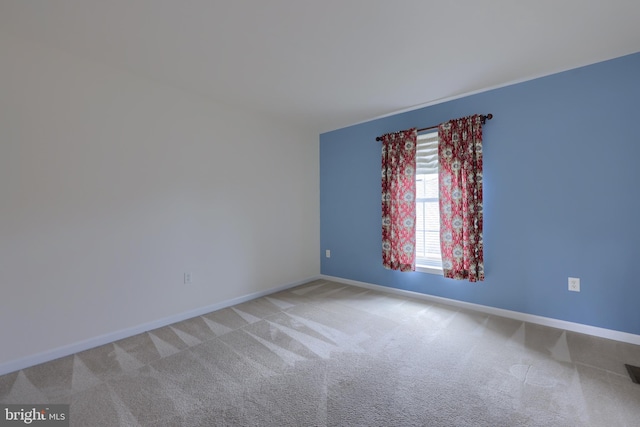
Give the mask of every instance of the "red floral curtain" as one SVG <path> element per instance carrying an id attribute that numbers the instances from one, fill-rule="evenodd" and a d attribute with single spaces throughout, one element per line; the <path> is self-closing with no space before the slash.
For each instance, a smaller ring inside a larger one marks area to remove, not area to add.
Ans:
<path id="1" fill-rule="evenodd" d="M 415 227 L 416 213 L 415 204 L 416 186 L 415 179 L 417 130 L 413 128 L 409 130 L 382 135 L 382 244 L 383 266 L 388 269 L 403 271 L 415 271 Z"/>
<path id="2" fill-rule="evenodd" d="M 483 117 L 479 114 L 440 124 L 438 128 L 439 144 L 438 152 L 439 158 L 439 173 L 440 233 L 443 273 L 445 277 L 460 280 L 467 279 L 471 282 L 484 281 L 483 244 L 482 178 L 482 131 Z"/>

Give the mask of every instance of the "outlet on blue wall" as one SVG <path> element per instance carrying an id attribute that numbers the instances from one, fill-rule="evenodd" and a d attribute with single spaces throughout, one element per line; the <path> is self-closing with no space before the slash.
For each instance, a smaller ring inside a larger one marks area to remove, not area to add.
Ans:
<path id="1" fill-rule="evenodd" d="M 323 274 L 635 334 L 640 334 L 640 282 L 636 268 L 640 251 L 640 125 L 640 53 L 616 59 L 337 130 L 320 135 L 320 171 L 321 249 L 332 249 L 331 258 L 321 257 L 321 270 Z M 381 265 L 380 144 L 374 138 L 384 133 L 415 127 L 428 126 L 475 113 L 493 113 L 494 118 L 484 126 L 484 249 L 486 280 L 479 283 L 456 281 L 421 272 L 403 273 L 386 270 Z M 567 277 L 580 277 L 581 293 L 568 292 Z"/>

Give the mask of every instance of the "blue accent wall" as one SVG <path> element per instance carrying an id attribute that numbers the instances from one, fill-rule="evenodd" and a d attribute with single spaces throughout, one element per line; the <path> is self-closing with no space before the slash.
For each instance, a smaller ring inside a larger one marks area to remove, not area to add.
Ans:
<path id="1" fill-rule="evenodd" d="M 635 334 L 640 334 L 640 122 L 640 53 L 627 56 L 329 132 L 320 135 L 321 270 L 323 274 Z M 475 113 L 493 113 L 495 117 L 484 126 L 484 231 L 486 280 L 479 283 L 449 280 L 436 275 L 418 272 L 404 273 L 386 270 L 381 266 L 380 143 L 375 141 L 376 136 L 397 130 L 427 126 Z M 566 279 L 571 276 L 581 278 L 581 293 L 568 292 Z M 331 249 L 331 258 L 324 258 L 325 249 Z"/>

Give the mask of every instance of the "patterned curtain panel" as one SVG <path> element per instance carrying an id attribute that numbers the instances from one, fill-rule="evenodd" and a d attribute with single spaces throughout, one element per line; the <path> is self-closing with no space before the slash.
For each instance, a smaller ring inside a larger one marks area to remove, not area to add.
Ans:
<path id="1" fill-rule="evenodd" d="M 417 129 L 413 129 L 382 135 L 382 244 L 383 266 L 388 269 L 403 271 L 415 271 L 415 231 L 416 211 L 415 207 L 416 185 L 415 180 Z"/>
<path id="2" fill-rule="evenodd" d="M 439 173 L 440 233 L 443 273 L 445 277 L 460 280 L 467 279 L 471 282 L 484 281 L 483 246 L 482 176 L 482 116 L 474 115 L 440 124 L 438 128 L 439 142 Z"/>

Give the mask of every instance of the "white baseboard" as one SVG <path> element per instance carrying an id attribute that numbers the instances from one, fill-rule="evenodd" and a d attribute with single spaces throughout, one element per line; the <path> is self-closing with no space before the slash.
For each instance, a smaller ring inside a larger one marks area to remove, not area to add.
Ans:
<path id="1" fill-rule="evenodd" d="M 321 278 L 346 284 L 389 293 L 441 303 L 484 313 L 551 327 L 618 341 L 638 345 L 640 345 L 640 335 L 597 327 L 551 318 L 524 313 L 456 300 L 410 291 L 342 278 L 325 275 L 320 275 Z"/>
<path id="2" fill-rule="evenodd" d="M 271 289 L 250 294 L 153 321 L 133 327 L 106 334 L 22 358 L 6 362 L 0 364 L 0 375 L 6 374 L 63 357 L 155 329 L 264 296 L 284 290 L 318 279 L 323 279 L 374 290 L 446 304 L 489 314 L 580 333 L 637 345 L 640 345 L 640 335 L 539 316 L 435 296 L 378 285 L 337 277 L 325 275 L 318 275 Z"/>
<path id="3" fill-rule="evenodd" d="M 126 338 L 145 332 L 208 313 L 287 289 L 321 278 L 322 277 L 318 275 L 271 289 L 250 294 L 167 317 L 133 327 L 117 331 L 74 343 L 22 358 L 6 362 L 0 364 L 0 375 L 6 374 L 63 357 Z"/>

